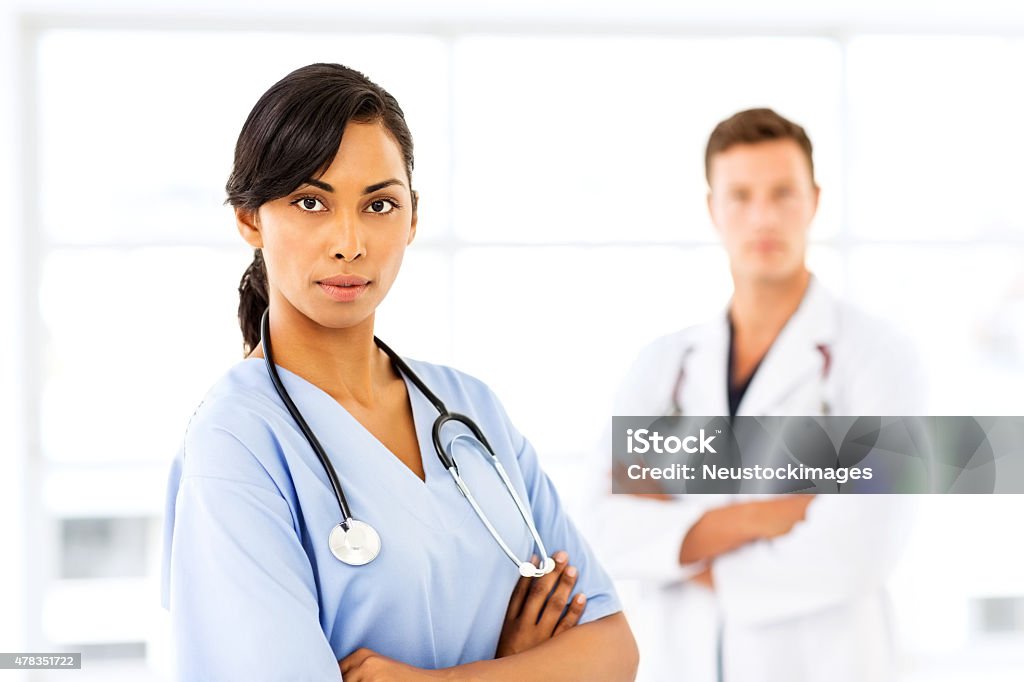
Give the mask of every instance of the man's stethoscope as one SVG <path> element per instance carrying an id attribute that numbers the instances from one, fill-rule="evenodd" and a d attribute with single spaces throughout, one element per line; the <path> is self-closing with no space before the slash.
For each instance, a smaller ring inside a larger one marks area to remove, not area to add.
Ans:
<path id="1" fill-rule="evenodd" d="M 432 439 L 437 456 L 488 531 L 504 552 L 518 567 L 523 577 L 539 577 L 550 573 L 556 564 L 548 554 L 532 518 L 512 484 L 504 468 L 476 423 L 467 416 L 450 412 L 444 404 L 394 351 L 374 336 L 375 344 L 386 353 L 397 370 L 411 381 L 438 411 L 439 415 L 433 424 Z M 515 503 L 544 559 L 540 567 L 519 559 L 504 541 L 477 502 L 459 472 L 451 447 L 458 440 L 463 440 L 491 462 Z M 354 566 L 365 565 L 377 557 L 381 548 L 381 537 L 370 524 L 353 518 L 336 472 L 320 443 L 291 399 L 280 378 L 273 360 L 269 329 L 269 308 L 261 318 L 261 341 L 267 368 L 277 393 L 321 462 L 328 476 L 343 517 L 342 521 L 331 530 L 328 543 L 334 556 L 344 563 Z M 449 422 L 456 422 L 466 427 L 472 434 L 457 434 L 452 440 L 447 453 L 441 441 L 441 428 Z"/>
<path id="2" fill-rule="evenodd" d="M 832 362 L 831 347 L 827 344 L 816 344 L 815 348 L 822 355 L 822 368 L 820 374 L 820 408 L 822 416 L 829 416 L 832 411 L 831 403 L 828 399 L 826 387 L 830 372 Z M 689 356 L 694 350 L 694 346 L 688 346 L 684 351 L 680 359 L 678 373 L 671 393 L 672 410 L 668 416 L 680 416 L 684 414 L 680 400 L 681 393 L 685 383 L 687 360 Z"/>

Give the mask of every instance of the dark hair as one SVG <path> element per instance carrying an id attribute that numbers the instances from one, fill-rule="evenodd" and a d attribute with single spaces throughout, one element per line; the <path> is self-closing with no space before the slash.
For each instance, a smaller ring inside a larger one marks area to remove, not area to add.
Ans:
<path id="1" fill-rule="evenodd" d="M 766 141 L 790 139 L 798 144 L 807 158 L 813 183 L 814 169 L 811 142 L 803 127 L 785 118 L 768 108 L 756 108 L 739 112 L 718 124 L 710 135 L 705 152 L 705 171 L 707 180 L 710 184 L 710 169 L 713 156 L 739 144 L 752 144 Z"/>
<path id="2" fill-rule="evenodd" d="M 227 203 L 255 213 L 262 204 L 286 195 L 327 169 L 333 161 L 348 122 L 381 123 L 396 141 L 403 155 L 410 184 L 413 167 L 413 141 L 402 110 L 393 96 L 357 71 L 339 64 L 318 63 L 302 67 L 290 73 L 272 86 L 254 106 L 242 128 L 235 147 L 233 168 L 226 185 Z M 257 249 L 240 282 L 238 315 L 246 355 L 260 342 L 260 320 L 269 303 L 267 276 L 261 250 Z M 412 193 L 414 211 L 417 194 Z"/>

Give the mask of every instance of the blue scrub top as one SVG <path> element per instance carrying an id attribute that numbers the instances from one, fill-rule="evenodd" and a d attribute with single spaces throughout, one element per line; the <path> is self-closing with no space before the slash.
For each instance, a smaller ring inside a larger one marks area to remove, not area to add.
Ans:
<path id="1" fill-rule="evenodd" d="M 162 600 L 171 613 L 177 677 L 184 680 L 339 680 L 338 661 L 361 646 L 421 668 L 440 668 L 493 657 L 510 595 L 519 571 L 491 537 L 436 456 L 430 433 L 438 411 L 406 378 L 425 474 L 425 483 L 323 390 L 287 370 L 279 369 L 284 385 L 332 460 L 354 516 L 373 525 L 383 541 L 379 556 L 366 566 L 348 566 L 331 555 L 327 537 L 342 516 L 325 471 L 275 391 L 262 358 L 240 361 L 212 388 L 191 419 L 169 477 L 164 532 Z M 611 582 L 566 513 L 532 446 L 513 426 L 495 395 L 481 381 L 447 367 L 409 360 L 410 366 L 452 411 L 468 415 L 478 423 L 529 509 L 549 553 L 564 549 L 580 572 L 575 589 L 588 597 L 582 623 L 622 610 Z M 492 465 L 470 448 L 455 446 L 460 473 L 504 540 L 522 558 L 535 553 L 531 534 Z"/>

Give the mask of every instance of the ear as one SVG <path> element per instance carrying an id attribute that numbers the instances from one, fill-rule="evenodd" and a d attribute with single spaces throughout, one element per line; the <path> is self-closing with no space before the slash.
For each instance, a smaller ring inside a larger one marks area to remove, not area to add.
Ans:
<path id="1" fill-rule="evenodd" d="M 821 188 L 816 183 L 814 186 L 814 195 L 813 193 L 814 200 L 813 213 L 816 214 L 818 208 L 820 197 Z"/>
<path id="2" fill-rule="evenodd" d="M 715 215 L 712 192 L 709 187 L 706 197 L 706 202 L 708 211 L 713 227 L 716 232 L 720 232 Z"/>
<path id="3" fill-rule="evenodd" d="M 236 223 L 239 233 L 248 244 L 254 248 L 263 248 L 263 242 L 259 224 L 258 210 L 252 210 L 239 207 L 234 208 Z"/>
<path id="4" fill-rule="evenodd" d="M 418 219 L 418 212 L 419 194 L 417 191 L 413 191 L 412 196 L 412 212 L 411 227 L 407 243 L 407 245 L 411 244 L 415 238 Z"/>

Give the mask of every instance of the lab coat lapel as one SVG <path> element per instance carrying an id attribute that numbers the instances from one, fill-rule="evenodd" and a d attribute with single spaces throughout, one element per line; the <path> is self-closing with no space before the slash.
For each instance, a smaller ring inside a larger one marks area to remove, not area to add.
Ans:
<path id="1" fill-rule="evenodd" d="M 727 311 L 723 311 L 721 315 L 697 328 L 695 331 L 690 351 L 685 360 L 685 375 L 680 389 L 681 405 L 685 414 L 699 416 L 716 416 L 729 414 L 726 387 L 729 336 L 728 329 Z"/>
<path id="2" fill-rule="evenodd" d="M 835 300 L 813 275 L 801 304 L 786 324 L 760 364 L 738 408 L 737 415 L 776 415 L 781 404 L 800 387 L 808 382 L 820 382 L 824 364 L 824 357 L 818 345 L 832 346 L 837 325 Z M 808 414 L 816 414 L 819 406 L 807 405 Z"/>

